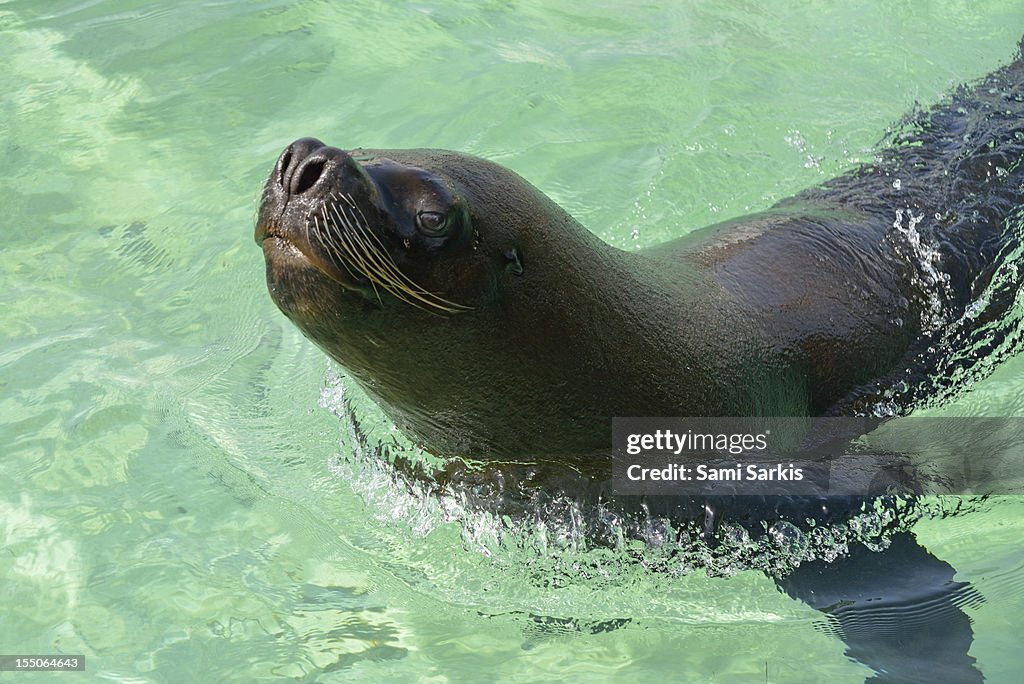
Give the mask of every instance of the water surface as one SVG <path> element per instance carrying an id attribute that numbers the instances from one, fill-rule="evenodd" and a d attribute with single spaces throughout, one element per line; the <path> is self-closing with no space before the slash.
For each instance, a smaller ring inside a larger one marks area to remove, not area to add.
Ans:
<path id="1" fill-rule="evenodd" d="M 0 167 L 5 225 L 0 253 L 0 578 L 0 650 L 7 653 L 84 653 L 89 672 L 59 675 L 60 681 L 345 681 L 604 680 L 765 681 L 861 681 L 870 672 L 845 656 L 843 643 L 817 629 L 818 613 L 782 595 L 762 573 L 665 575 L 603 559 L 568 532 L 537 553 L 536 543 L 507 543 L 496 520 L 469 530 L 448 511 L 402 495 L 387 478 L 353 466 L 330 364 L 277 312 L 264 290 L 262 257 L 251 238 L 257 193 L 278 152 L 294 138 L 312 134 L 340 147 L 448 147 L 495 159 L 530 179 L 604 239 L 627 250 L 649 246 L 709 223 L 753 211 L 872 157 L 873 146 L 904 112 L 1008 60 L 1024 28 L 1024 9 L 1016 1 L 909 3 L 695 2 L 654 4 L 509 2 L 144 2 L 0 1 Z M 1015 497 L 984 501 L 967 515 L 922 520 L 915 529 L 921 542 L 973 584 L 987 601 L 968 610 L 976 636 L 971 652 L 990 681 L 1015 681 L 1024 601 L 1024 507 Z M 944 409 L 968 414 L 1020 415 L 1024 360 L 1012 358 Z"/>

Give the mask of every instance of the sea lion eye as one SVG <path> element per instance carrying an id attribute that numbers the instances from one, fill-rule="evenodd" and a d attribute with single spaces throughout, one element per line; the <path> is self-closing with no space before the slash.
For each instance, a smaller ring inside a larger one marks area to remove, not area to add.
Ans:
<path id="1" fill-rule="evenodd" d="M 446 228 L 447 218 L 445 214 L 439 212 L 429 211 L 420 211 L 416 217 L 416 224 L 418 229 L 427 236 L 438 236 L 443 234 Z"/>

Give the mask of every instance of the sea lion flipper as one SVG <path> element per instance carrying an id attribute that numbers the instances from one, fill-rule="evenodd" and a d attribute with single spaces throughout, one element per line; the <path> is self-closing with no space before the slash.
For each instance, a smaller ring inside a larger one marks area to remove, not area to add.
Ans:
<path id="1" fill-rule="evenodd" d="M 963 605 L 980 602 L 981 598 L 967 582 L 954 581 L 955 569 L 922 547 L 911 532 L 901 532 L 894 536 L 889 548 L 877 554 L 861 546 L 851 549 L 850 556 L 833 563 L 818 561 L 804 565 L 786 577 L 775 581 L 784 592 L 826 613 L 826 630 L 841 638 L 847 645 L 846 655 L 876 671 L 870 682 L 983 682 L 984 678 L 968 653 L 973 637 L 970 619 L 962 610 Z"/>

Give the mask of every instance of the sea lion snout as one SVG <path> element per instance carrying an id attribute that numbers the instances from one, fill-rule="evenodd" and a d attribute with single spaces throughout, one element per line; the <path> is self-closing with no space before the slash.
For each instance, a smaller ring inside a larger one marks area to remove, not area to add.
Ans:
<path id="1" fill-rule="evenodd" d="M 286 196 L 291 197 L 302 195 L 315 188 L 326 178 L 330 177 L 335 169 L 348 163 L 354 164 L 349 155 L 340 149 L 328 146 L 316 138 L 301 138 L 288 146 L 282 153 L 276 165 L 275 176 L 279 186 Z"/>
<path id="2" fill-rule="evenodd" d="M 371 181 L 350 154 L 340 149 L 326 145 L 318 139 L 309 137 L 296 140 L 283 150 L 267 180 L 260 200 L 258 224 L 255 237 L 259 244 L 269 235 L 301 241 L 309 229 L 306 225 L 316 217 L 326 220 L 327 216 L 320 216 L 330 204 L 342 196 L 347 196 L 350 202 L 360 200 L 368 206 L 374 202 L 376 191 Z"/>

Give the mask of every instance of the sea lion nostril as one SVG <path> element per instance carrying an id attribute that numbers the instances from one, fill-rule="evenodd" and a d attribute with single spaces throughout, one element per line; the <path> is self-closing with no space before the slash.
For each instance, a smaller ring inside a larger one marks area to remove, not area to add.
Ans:
<path id="1" fill-rule="evenodd" d="M 327 160 L 320 156 L 313 158 L 308 158 L 294 174 L 292 174 L 290 191 L 292 195 L 298 195 L 305 192 L 314 186 L 323 174 Z"/>
<path id="2" fill-rule="evenodd" d="M 297 194 L 306 190 L 313 186 L 322 174 L 325 155 L 316 154 L 326 146 L 318 139 L 306 137 L 296 140 L 286 147 L 279 158 L 277 165 L 277 181 L 282 190 L 287 194 Z M 314 161 L 314 157 L 319 160 L 319 170 L 315 164 L 312 168 L 307 168 Z M 304 171 L 310 174 L 302 180 Z M 297 191 L 298 186 L 302 189 Z"/>
<path id="3" fill-rule="evenodd" d="M 282 155 L 278 167 L 278 183 L 284 190 L 286 183 L 286 181 L 292 160 L 292 149 L 290 145 Z"/>

